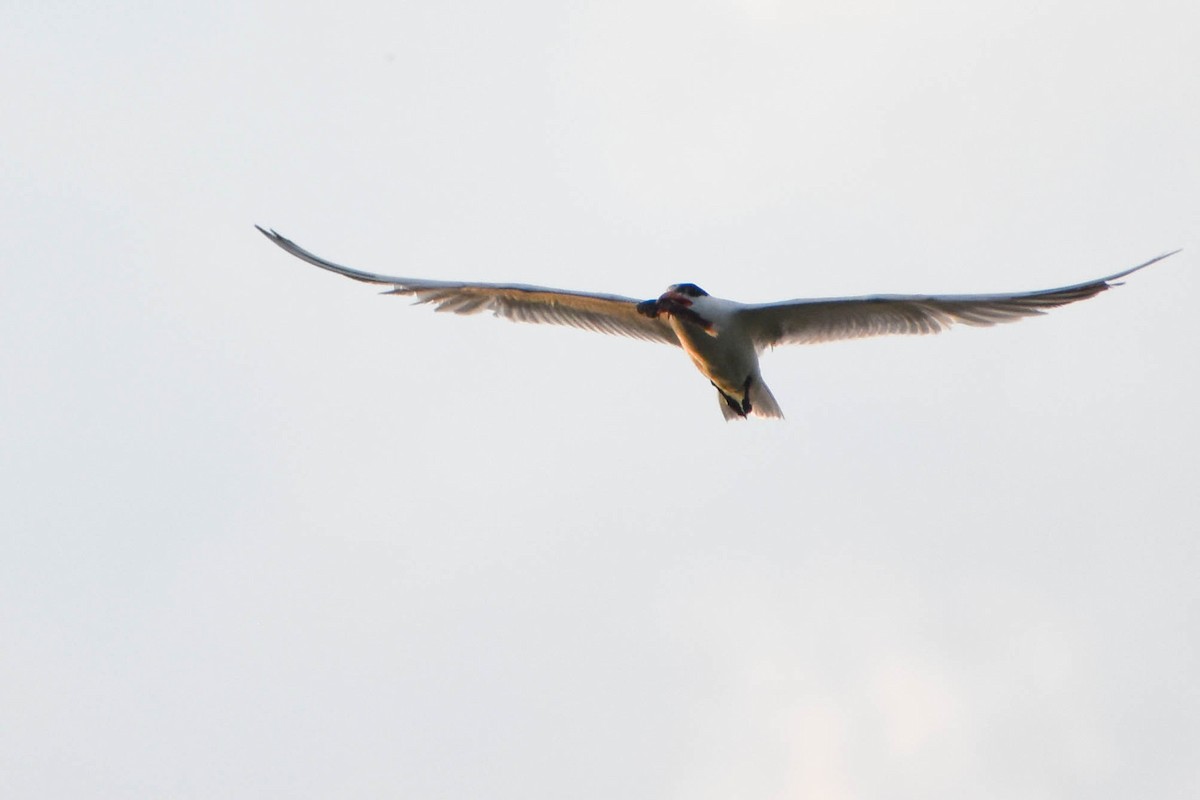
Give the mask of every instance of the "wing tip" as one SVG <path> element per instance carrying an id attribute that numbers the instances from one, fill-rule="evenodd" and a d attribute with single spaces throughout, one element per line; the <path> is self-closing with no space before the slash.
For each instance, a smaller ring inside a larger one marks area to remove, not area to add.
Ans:
<path id="1" fill-rule="evenodd" d="M 254 227 L 272 242 L 286 251 L 293 252 L 298 248 L 293 242 L 280 234 L 273 228 L 265 228 L 255 223 Z"/>
<path id="2" fill-rule="evenodd" d="M 1182 252 L 1183 248 L 1178 248 L 1171 251 L 1163 253 L 1142 263 L 1101 280 L 1107 287 L 1124 285 L 1120 279 L 1125 277 L 1174 255 Z"/>
<path id="3" fill-rule="evenodd" d="M 281 246 L 289 245 L 296 246 L 290 240 L 280 234 L 274 228 L 265 228 L 257 224 L 253 224 L 256 229 L 274 243 Z"/>

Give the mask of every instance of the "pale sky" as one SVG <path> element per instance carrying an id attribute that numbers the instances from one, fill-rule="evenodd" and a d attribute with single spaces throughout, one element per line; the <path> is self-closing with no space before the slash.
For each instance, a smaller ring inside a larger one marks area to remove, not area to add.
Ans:
<path id="1" fill-rule="evenodd" d="M 5 3 L 0 30 L 0 264 L 0 603 L 0 774 L 6 798 L 67 798 L 1107 798 L 1200 796 L 1200 368 L 1192 298 L 1200 295 L 1200 11 L 1194 2 L 641 2 L 164 4 Z M 257 222 L 332 260 L 379 272 L 434 278 L 522 282 L 650 298 L 679 281 L 745 302 L 842 294 L 1019 291 L 1076 283 L 1185 247 L 1102 296 L 1014 326 L 773 351 L 762 369 L 788 420 L 724 423 L 715 393 L 678 349 L 573 330 L 436 314 L 293 260 L 253 230 Z"/>

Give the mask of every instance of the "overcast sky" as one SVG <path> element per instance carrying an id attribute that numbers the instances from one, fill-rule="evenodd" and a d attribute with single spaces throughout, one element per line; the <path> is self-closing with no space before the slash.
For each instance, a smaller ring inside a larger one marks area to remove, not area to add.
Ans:
<path id="1" fill-rule="evenodd" d="M 6 796 L 36 798 L 1193 798 L 1200 795 L 1200 370 L 1193 298 L 1200 296 L 1200 9 L 1180 2 L 625 2 L 164 4 L 4 3 L 0 19 L 0 264 L 0 772 Z M 339 262 L 390 274 L 531 283 L 652 298 L 677 281 L 742 301 L 882 292 L 984 292 L 1049 288 L 1112 273 L 1179 246 L 1186 250 L 1094 299 L 1013 326 L 775 350 L 762 369 L 788 420 L 724 423 L 713 391 L 678 349 L 573 330 L 440 315 L 298 262 L 256 233 L 257 222 Z"/>

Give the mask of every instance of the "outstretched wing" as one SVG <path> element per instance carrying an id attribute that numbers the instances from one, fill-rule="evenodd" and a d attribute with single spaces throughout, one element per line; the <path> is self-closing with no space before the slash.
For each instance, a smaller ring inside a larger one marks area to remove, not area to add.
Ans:
<path id="1" fill-rule="evenodd" d="M 1117 280 L 1178 252 L 1176 250 L 1111 276 L 1062 288 L 1011 294 L 921 296 L 917 295 L 887 295 L 790 301 L 769 304 L 745 305 L 739 309 L 740 320 L 759 349 L 784 344 L 803 344 L 895 334 L 927 334 L 940 332 L 955 324 L 989 326 L 1043 313 L 1049 309 L 1090 298 L 1114 285 Z"/>
<path id="2" fill-rule="evenodd" d="M 359 281 L 390 286 L 389 294 L 412 295 L 417 303 L 434 305 L 436 311 L 469 315 L 490 310 L 494 315 L 519 322 L 565 325 L 583 329 L 678 345 L 677 337 L 665 321 L 641 315 L 636 310 L 637 300 L 621 296 L 578 292 L 516 284 L 496 284 L 430 280 L 381 275 L 345 267 L 319 257 L 272 230 L 256 228 L 285 251 L 311 264 Z"/>

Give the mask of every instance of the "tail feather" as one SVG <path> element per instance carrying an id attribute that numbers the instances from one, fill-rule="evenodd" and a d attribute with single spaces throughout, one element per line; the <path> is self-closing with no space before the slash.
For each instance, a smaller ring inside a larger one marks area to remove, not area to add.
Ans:
<path id="1" fill-rule="evenodd" d="M 746 415 L 733 407 L 724 394 L 719 388 L 718 391 L 718 397 L 719 403 L 724 419 L 728 421 L 740 419 L 744 419 Z"/>
<path id="2" fill-rule="evenodd" d="M 717 389 L 719 403 L 724 419 L 728 421 L 738 419 L 744 419 L 749 413 L 766 418 L 783 418 L 783 414 L 776 400 L 770 390 L 762 381 L 760 377 L 753 377 L 747 380 L 748 388 L 746 397 L 740 402 L 734 395 L 728 395 L 719 388 Z"/>
<path id="3" fill-rule="evenodd" d="M 751 381 L 748 394 L 752 408 L 752 413 L 760 417 L 784 419 L 784 415 L 772 393 L 759 376 Z"/>

